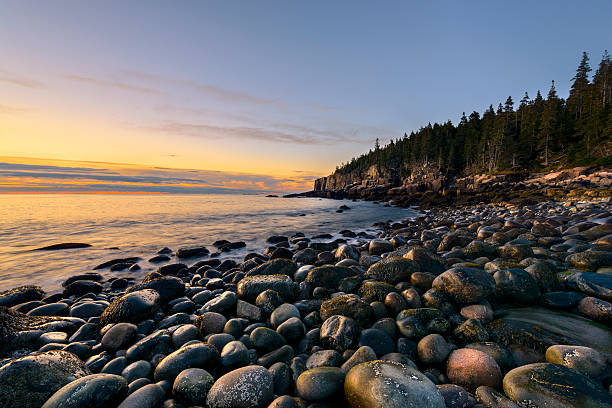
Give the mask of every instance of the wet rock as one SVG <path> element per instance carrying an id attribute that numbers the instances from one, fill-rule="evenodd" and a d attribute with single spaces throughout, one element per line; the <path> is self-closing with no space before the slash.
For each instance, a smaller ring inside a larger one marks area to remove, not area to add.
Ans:
<path id="1" fill-rule="evenodd" d="M 322 266 L 320 267 L 316 267 L 309 271 L 305 281 L 312 283 L 313 287 L 319 286 L 329 288 L 336 288 L 340 281 L 343 279 L 357 274 L 354 270 L 346 267 L 336 266 Z"/>
<path id="2" fill-rule="evenodd" d="M 249 353 L 247 348 L 242 342 L 238 341 L 231 341 L 223 346 L 220 356 L 221 360 L 221 364 L 224 368 L 228 369 L 232 369 L 240 367 L 247 364 L 249 361 Z"/>
<path id="3" fill-rule="evenodd" d="M 460 312 L 461 316 L 467 319 L 475 319 L 484 324 L 489 322 L 493 320 L 494 315 L 493 310 L 489 304 L 486 302 L 482 304 L 476 304 L 463 307 Z"/>
<path id="4" fill-rule="evenodd" d="M 64 351 L 49 351 L 38 353 L 11 360 L 0 368 L 0 406 L 20 408 L 39 407 L 59 389 L 79 378 L 87 376 L 91 373 L 85 364 L 74 354 Z"/>
<path id="5" fill-rule="evenodd" d="M 214 366 L 218 360 L 219 354 L 215 347 L 206 343 L 195 343 L 197 344 L 186 345 L 173 352 L 160 361 L 154 372 L 154 377 L 155 381 L 160 381 L 164 380 L 173 381 L 180 372 L 188 368 L 209 368 Z"/>
<path id="6" fill-rule="evenodd" d="M 355 341 L 358 334 L 358 327 L 354 320 L 345 316 L 335 315 L 325 320 L 321 327 L 320 336 L 321 343 L 324 347 L 336 350 L 342 352 L 350 347 Z"/>
<path id="7" fill-rule="evenodd" d="M 495 295 L 499 298 L 503 300 L 525 304 L 535 303 L 540 298 L 540 291 L 536 281 L 531 275 L 522 269 L 515 268 L 496 272 L 493 277 L 496 285 L 495 291 Z"/>
<path id="8" fill-rule="evenodd" d="M 584 315 L 594 320 L 605 324 L 611 327 L 612 323 L 612 303 L 599 299 L 592 297 L 584 297 L 578 304 L 578 310 Z"/>
<path id="9" fill-rule="evenodd" d="M 361 331 L 359 338 L 359 346 L 368 346 L 372 348 L 377 355 L 381 356 L 395 351 L 395 344 L 393 338 L 385 332 L 379 329 L 370 328 Z"/>
<path id="10" fill-rule="evenodd" d="M 336 367 L 318 367 L 303 372 L 298 378 L 296 382 L 296 387 L 298 395 L 308 401 L 317 401 L 332 397 L 342 391 L 345 377 L 345 372 Z"/>
<path id="11" fill-rule="evenodd" d="M 26 314 L 29 316 L 67 316 L 69 312 L 69 307 L 66 303 L 60 302 L 56 302 L 58 303 L 53 303 L 47 304 L 37 307 L 33 309 Z"/>
<path id="12" fill-rule="evenodd" d="M 89 280 L 76 280 L 66 286 L 63 292 L 64 297 L 68 297 L 74 295 L 79 296 L 83 295 L 87 293 L 99 293 L 103 290 L 103 286 L 98 282 L 93 281 Z"/>
<path id="13" fill-rule="evenodd" d="M 288 342 L 294 342 L 300 339 L 305 335 L 306 329 L 299 317 L 291 317 L 280 324 L 277 328 L 277 332 L 283 336 Z"/>
<path id="14" fill-rule="evenodd" d="M 356 247 L 349 245 L 341 245 L 336 250 L 334 255 L 337 260 L 352 259 L 358 262 L 361 255 L 360 251 Z"/>
<path id="15" fill-rule="evenodd" d="M 140 360 L 128 365 L 123 371 L 122 369 L 121 376 L 123 377 L 130 383 L 135 380 L 141 378 L 145 378 L 149 377 L 152 371 L 152 365 L 148 361 Z"/>
<path id="16" fill-rule="evenodd" d="M 493 387 L 497 387 L 500 383 L 502 379 L 502 373 L 496 361 L 488 355 L 480 351 L 472 349 L 459 349 L 452 352 L 448 358 L 447 367 L 447 376 L 452 383 L 462 386 L 469 390 L 475 391 L 478 386 L 484 385 Z"/>
<path id="17" fill-rule="evenodd" d="M 585 270 L 594 271 L 598 268 L 612 265 L 612 252 L 590 250 L 582 252 L 569 255 L 566 260 L 568 262 L 575 267 L 580 268 Z"/>
<path id="18" fill-rule="evenodd" d="M 444 293 L 455 302 L 460 303 L 476 303 L 489 296 L 495 291 L 495 280 L 486 272 L 480 269 L 464 267 L 456 267 L 448 270 L 435 278 L 431 287 Z"/>
<path id="19" fill-rule="evenodd" d="M 518 403 L 525 403 L 535 406 L 549 407 L 548 406 L 575 408 L 592 407 L 606 407 L 612 405 L 612 397 L 597 383 L 577 371 L 558 364 L 544 363 L 535 363 L 519 367 L 512 370 L 504 377 L 503 384 L 504 392 L 514 401 Z"/>
<path id="20" fill-rule="evenodd" d="M 481 342 L 477 343 L 471 343 L 466 345 L 465 348 L 478 350 L 488 355 L 495 360 L 504 373 L 511 369 L 515 367 L 515 364 L 512 353 L 506 348 L 496 343 L 490 342 Z"/>
<path id="21" fill-rule="evenodd" d="M 277 332 L 269 328 L 265 327 L 259 327 L 252 331 L 249 338 L 252 343 L 256 348 L 265 352 L 268 352 L 279 348 L 286 344 L 285 339 Z"/>
<path id="22" fill-rule="evenodd" d="M 318 367 L 339 367 L 342 363 L 342 356 L 335 350 L 320 350 L 310 355 L 306 361 L 306 368 L 310 370 L 310 369 Z"/>
<path id="23" fill-rule="evenodd" d="M 419 265 L 415 262 L 405 258 L 397 257 L 387 257 L 382 260 L 369 267 L 368 271 L 364 274 L 364 278 L 394 284 L 401 282 L 409 282 L 411 274 L 420 270 Z"/>
<path id="24" fill-rule="evenodd" d="M 341 369 L 346 373 L 353 367 L 359 364 L 370 361 L 376 360 L 377 358 L 376 354 L 372 348 L 368 346 L 360 346 L 352 355 L 347 361 L 342 364 Z"/>
<path id="25" fill-rule="evenodd" d="M 577 273 L 572 273 L 568 275 L 564 275 L 563 279 L 566 285 L 573 289 L 583 293 L 589 296 L 592 296 L 609 301 L 612 301 L 612 275 L 589 272 L 581 272 Z"/>
<path id="26" fill-rule="evenodd" d="M 369 304 L 358 297 L 353 295 L 342 295 L 325 301 L 321 304 L 320 311 L 320 316 L 323 321 L 334 315 L 340 315 L 352 318 L 360 325 L 364 327 L 368 325 L 372 316 L 372 310 Z"/>
<path id="27" fill-rule="evenodd" d="M 503 394 L 491 387 L 485 386 L 481 386 L 476 389 L 475 395 L 478 401 L 483 405 L 488 408 L 521 408 L 521 407 L 509 399 Z"/>
<path id="28" fill-rule="evenodd" d="M 137 323 L 150 317 L 160 306 L 160 298 L 159 293 L 151 289 L 145 289 L 124 295 L 114 300 L 106 309 L 100 317 L 100 322 L 103 326 L 109 323 L 127 322 L 132 323 Z"/>
<path id="29" fill-rule="evenodd" d="M 370 241 L 368 248 L 369 255 L 380 255 L 387 252 L 393 251 L 394 248 L 392 243 L 390 241 L 382 239 L 374 239 Z"/>
<path id="30" fill-rule="evenodd" d="M 134 286 L 127 292 L 133 292 L 148 289 L 152 289 L 159 293 L 161 302 L 165 303 L 173 299 L 183 296 L 185 289 L 185 285 L 180 278 L 170 276 L 157 278 Z"/>
<path id="31" fill-rule="evenodd" d="M 595 378 L 602 374 L 606 368 L 607 360 L 603 354 L 589 347 L 561 345 L 555 345 L 548 348 L 546 352 L 546 360 L 550 363 L 559 364 L 576 370 L 590 377 Z"/>
<path id="32" fill-rule="evenodd" d="M 346 398 L 352 408 L 396 408 L 413 407 L 442 408 L 446 407 L 444 399 L 434 384 L 422 373 L 408 365 L 392 361 L 375 360 L 370 362 L 360 364 L 352 368 L 346 375 L 344 389 Z"/>
<path id="33" fill-rule="evenodd" d="M 577 305 L 585 296 L 581 294 L 576 292 L 549 292 L 543 294 L 539 302 L 544 306 L 551 308 L 560 309 L 570 309 Z"/>
<path id="34" fill-rule="evenodd" d="M 271 313 L 270 318 L 270 324 L 274 329 L 287 320 L 293 317 L 300 318 L 300 311 L 292 304 L 286 303 L 279 306 Z"/>
<path id="35" fill-rule="evenodd" d="M 199 368 L 190 368 L 182 371 L 176 378 L 173 384 L 172 395 L 178 400 L 183 402 L 189 406 L 194 405 L 201 406 L 205 406 L 208 394 L 214 383 L 214 379 L 210 373 L 203 369 Z"/>
<path id="36" fill-rule="evenodd" d="M 532 248 L 526 244 L 512 244 L 508 243 L 498 248 L 498 251 L 501 257 L 511 259 L 518 261 L 529 257 L 533 257 L 534 255 Z"/>
<path id="37" fill-rule="evenodd" d="M 127 396 L 128 390 L 128 383 L 123 377 L 111 374 L 93 374 L 73 381 L 66 385 L 56 392 L 44 403 L 43 408 L 103 408 L 117 405 Z"/>
<path id="38" fill-rule="evenodd" d="M 370 301 L 374 301 L 383 302 L 388 294 L 393 292 L 397 292 L 397 289 L 393 286 L 384 282 L 368 280 L 362 283 L 358 291 L 359 296 L 365 299 L 369 299 Z"/>
<path id="39" fill-rule="evenodd" d="M 163 387 L 157 384 L 149 384 L 143 386 L 129 394 L 129 395 L 117 408 L 153 408 L 160 407 L 163 403 L 165 399 L 165 391 Z"/>
<path id="40" fill-rule="evenodd" d="M 101 340 L 101 344 L 104 349 L 111 351 L 115 351 L 126 348 L 132 344 L 136 338 L 138 329 L 136 325 L 129 323 L 118 323 L 105 332 Z"/>
<path id="41" fill-rule="evenodd" d="M 197 257 L 207 256 L 210 252 L 207 248 L 203 247 L 191 247 L 189 248 L 181 248 L 176 251 L 176 254 L 177 258 L 182 259 Z"/>
<path id="42" fill-rule="evenodd" d="M 126 357 L 132 361 L 141 360 L 149 360 L 156 354 L 166 354 L 170 348 L 171 342 L 171 336 L 168 330 L 159 330 L 143 338 L 127 349 L 126 353 Z"/>
<path id="43" fill-rule="evenodd" d="M 315 250 L 311 248 L 306 248 L 297 252 L 292 258 L 292 262 L 299 263 L 309 265 L 314 265 L 317 260 L 317 254 Z"/>
<path id="44" fill-rule="evenodd" d="M 224 312 L 229 309 L 234 307 L 236 304 L 238 299 L 235 293 L 231 291 L 225 291 L 220 295 L 212 299 L 205 303 L 201 310 L 203 312 Z"/>
<path id="45" fill-rule="evenodd" d="M 273 390 L 273 379 L 268 370 L 261 366 L 254 365 L 241 368 L 232 371 L 224 375 L 217 380 L 208 393 L 207 404 L 208 408 L 227 408 L 231 407 L 236 408 L 262 408 L 267 407 L 274 397 Z"/>
<path id="46" fill-rule="evenodd" d="M 421 361 L 426 364 L 439 364 L 446 360 L 451 351 L 451 348 L 444 338 L 444 337 L 438 334 L 431 334 L 422 338 L 417 345 L 418 356 Z"/>
<path id="47" fill-rule="evenodd" d="M 250 270 L 247 274 L 247 276 L 262 275 L 287 275 L 291 277 L 294 275 L 297 270 L 297 265 L 289 259 L 284 259 L 281 258 L 277 259 L 273 259 L 258 266 Z M 293 256 L 292 252 L 290 256 Z"/>
<path id="48" fill-rule="evenodd" d="M 214 334 L 223 332 L 225 324 L 227 323 L 227 318 L 223 315 L 219 313 L 213 312 L 207 312 L 197 317 L 194 323 L 200 330 L 202 336 L 206 336 L 208 334 Z"/>
<path id="49" fill-rule="evenodd" d="M 404 255 L 404 259 L 405 258 L 414 262 L 418 265 L 419 269 L 418 270 L 422 272 L 428 272 L 437 275 L 443 272 L 446 268 L 446 263 L 443 258 L 439 256 L 424 248 L 417 248 L 412 249 Z"/>
<path id="50" fill-rule="evenodd" d="M 437 386 L 437 387 L 444 399 L 447 408 L 464 408 L 471 407 L 473 404 L 469 394 L 465 389 L 461 387 L 454 384 L 443 384 Z"/>
<path id="51" fill-rule="evenodd" d="M 296 289 L 296 285 L 288 275 L 258 275 L 256 276 L 249 276 L 242 279 L 238 284 L 237 289 L 238 297 L 250 301 L 254 301 L 259 294 L 269 289 L 276 292 L 285 300 L 290 301 L 295 298 Z"/>

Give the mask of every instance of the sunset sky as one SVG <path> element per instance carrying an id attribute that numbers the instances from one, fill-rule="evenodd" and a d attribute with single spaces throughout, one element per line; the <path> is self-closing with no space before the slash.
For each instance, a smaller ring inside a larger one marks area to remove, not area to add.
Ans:
<path id="1" fill-rule="evenodd" d="M 426 2 L 316 1 L 46 1 L 0 0 L 0 192 L 38 191 L 73 192 L 125 191 L 192 192 L 298 191 L 311 189 L 313 178 L 331 173 L 337 164 L 369 150 L 377 137 L 383 143 L 434 121 L 457 120 L 463 111 L 481 110 L 512 95 L 517 102 L 526 90 L 533 96 L 539 88 L 545 92 L 554 78 L 560 95 L 566 97 L 571 77 L 583 50 L 591 53 L 593 67 L 599 62 L 601 51 L 611 45 L 610 19 L 612 4 L 609 0 L 580 2 L 571 1 L 430 1 Z"/>

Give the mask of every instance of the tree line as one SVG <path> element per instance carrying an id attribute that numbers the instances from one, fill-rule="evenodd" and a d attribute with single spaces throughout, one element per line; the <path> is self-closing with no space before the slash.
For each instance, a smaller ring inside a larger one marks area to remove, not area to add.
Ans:
<path id="1" fill-rule="evenodd" d="M 533 99 L 526 92 L 516 107 L 511 95 L 495 108 L 491 104 L 482 115 L 475 111 L 468 115 L 464 112 L 456 126 L 450 122 L 429 124 L 381 147 L 377 138 L 374 148 L 367 153 L 337 167 L 335 172 L 344 174 L 356 171 L 364 171 L 373 165 L 397 169 L 401 176 L 408 176 L 415 167 L 434 166 L 445 174 L 473 174 L 485 172 L 520 171 L 536 171 L 555 168 L 564 168 L 585 165 L 612 165 L 612 60 L 606 50 L 594 74 L 590 79 L 591 68 L 588 54 L 584 52 L 575 74 L 567 100 L 558 96 L 554 79 L 545 98 L 539 91 Z"/>

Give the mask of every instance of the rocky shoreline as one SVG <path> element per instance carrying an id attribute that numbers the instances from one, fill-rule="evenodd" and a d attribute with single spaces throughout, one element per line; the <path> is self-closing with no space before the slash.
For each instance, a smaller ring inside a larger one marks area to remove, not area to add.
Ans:
<path id="1" fill-rule="evenodd" d="M 134 286 L 121 277 L 105 280 L 97 271 L 68 278 L 62 292 L 49 295 L 33 285 L 0 292 L 0 407 L 211 407 L 453 407 L 612 407 L 612 216 L 609 200 L 555 201 L 547 200 L 470 205 L 432 210 L 413 220 L 381 224 L 379 237 L 360 236 L 347 229 L 340 233 L 359 242 L 350 246 L 345 239 L 317 243 L 302 234 L 269 237 L 270 247 L 263 253 L 249 253 L 242 262 L 210 257 L 206 248 L 184 248 L 159 254 L 161 266 Z M 106 261 L 104 269 L 123 264 L 130 269 L 138 262 Z M 435 192 L 440 198 L 454 194 Z"/>
<path id="2" fill-rule="evenodd" d="M 285 197 L 319 197 L 337 199 L 358 199 L 386 201 L 393 205 L 403 207 L 418 206 L 422 208 L 434 208 L 471 205 L 488 203 L 511 202 L 520 205 L 534 204 L 546 200 L 579 200 L 610 199 L 612 195 L 612 170 L 607 168 L 579 167 L 552 172 L 538 173 L 514 172 L 495 174 L 483 174 L 459 177 L 441 174 L 437 168 L 424 168 L 403 179 L 387 170 L 373 166 L 365 174 L 335 174 L 315 180 L 314 190 L 305 193 L 288 195 Z"/>

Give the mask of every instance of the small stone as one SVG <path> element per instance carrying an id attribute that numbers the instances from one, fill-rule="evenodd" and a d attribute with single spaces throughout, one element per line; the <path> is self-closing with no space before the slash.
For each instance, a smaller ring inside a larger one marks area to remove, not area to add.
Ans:
<path id="1" fill-rule="evenodd" d="M 254 365 L 241 368 L 232 371 L 220 377 L 213 385 L 208 393 L 207 404 L 208 408 L 265 408 L 274 399 L 273 388 L 273 378 L 267 369 L 261 366 Z"/>
<path id="2" fill-rule="evenodd" d="M 500 383 L 502 379 L 501 371 L 495 360 L 486 354 L 480 351 L 472 349 L 459 349 L 452 352 L 448 358 L 447 367 L 447 376 L 452 383 L 462 386 L 469 390 L 475 391 L 478 386 L 485 385 L 493 387 L 497 387 Z"/>
<path id="3" fill-rule="evenodd" d="M 444 337 L 438 334 L 431 334 L 422 338 L 417 345 L 418 356 L 421 361 L 426 364 L 439 364 L 443 362 L 451 352 L 451 349 Z"/>
<path id="4" fill-rule="evenodd" d="M 339 368 L 335 367 L 318 367 L 303 372 L 298 378 L 296 382 L 296 387 L 298 395 L 308 401 L 316 401 L 332 397 L 342 391 L 345 376 L 345 372 Z"/>
<path id="5" fill-rule="evenodd" d="M 206 370 L 199 368 L 190 368 L 182 371 L 176 378 L 173 384 L 172 395 L 177 399 L 188 405 L 194 405 L 205 406 L 208 394 L 214 383 L 214 378 Z"/>

